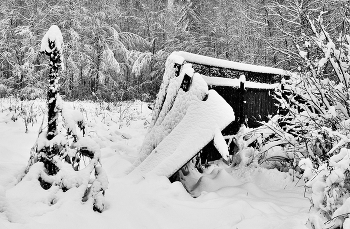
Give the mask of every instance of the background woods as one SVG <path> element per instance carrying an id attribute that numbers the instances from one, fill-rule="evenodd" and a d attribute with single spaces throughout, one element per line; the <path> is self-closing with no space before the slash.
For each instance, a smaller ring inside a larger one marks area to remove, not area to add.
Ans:
<path id="1" fill-rule="evenodd" d="M 65 42 L 65 68 L 61 77 L 61 94 L 68 99 L 100 99 L 115 101 L 136 99 L 145 100 L 154 99 L 160 85 L 166 57 L 173 51 L 180 50 L 241 62 L 277 67 L 295 71 L 303 61 L 297 47 L 303 45 L 304 37 L 312 33 L 308 19 L 324 11 L 324 23 L 331 36 L 347 31 L 349 22 L 346 18 L 349 13 L 349 4 L 344 1 L 306 0 L 220 0 L 210 1 L 190 0 L 186 1 L 176 0 L 102 0 L 98 2 L 89 0 L 61 0 L 57 1 L 41 0 L 2 0 L 0 10 L 0 96 L 13 95 L 25 98 L 42 97 L 46 83 L 47 60 L 37 52 L 41 38 L 50 25 L 55 24 L 61 28 Z"/>

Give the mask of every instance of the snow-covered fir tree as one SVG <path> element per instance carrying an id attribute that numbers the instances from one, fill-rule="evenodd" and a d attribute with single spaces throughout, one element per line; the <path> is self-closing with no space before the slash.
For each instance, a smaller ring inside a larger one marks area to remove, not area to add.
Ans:
<path id="1" fill-rule="evenodd" d="M 85 130 L 85 124 L 82 114 L 78 111 L 70 109 L 64 102 L 59 94 L 59 71 L 62 67 L 63 59 L 63 38 L 60 30 L 56 25 L 52 25 L 43 38 L 41 45 L 41 51 L 50 57 L 50 65 L 47 101 L 48 111 L 47 122 L 43 121 L 40 128 L 37 140 L 32 149 L 24 180 L 30 180 L 37 179 L 42 187 L 53 192 L 64 192 L 75 187 L 80 195 L 81 201 L 90 203 L 95 211 L 102 212 L 104 208 L 104 196 L 105 192 L 108 187 L 108 181 L 107 176 L 102 167 L 100 159 L 100 149 L 93 139 L 86 135 Z M 55 187 L 59 187 L 58 191 Z"/>

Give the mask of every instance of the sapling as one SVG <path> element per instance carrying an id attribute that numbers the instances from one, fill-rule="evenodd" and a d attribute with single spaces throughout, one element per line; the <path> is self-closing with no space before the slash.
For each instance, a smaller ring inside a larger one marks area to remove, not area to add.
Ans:
<path id="1" fill-rule="evenodd" d="M 106 174 L 103 170 L 100 160 L 100 148 L 91 137 L 86 136 L 85 127 L 83 116 L 79 111 L 71 109 L 64 102 L 59 93 L 59 70 L 63 67 L 62 62 L 62 55 L 63 39 L 59 28 L 54 25 L 48 31 L 42 40 L 41 51 L 50 57 L 50 64 L 49 81 L 47 97 L 47 103 L 48 109 L 46 125 L 42 122 L 36 142 L 32 148 L 29 162 L 26 170 L 26 174 L 36 175 L 43 189 L 58 190 L 50 187 L 58 186 L 60 191 L 65 192 L 72 188 L 81 188 L 85 189 L 85 193 L 81 195 L 82 201 L 85 202 L 91 199 L 94 211 L 102 212 L 104 208 L 104 195 L 105 191 L 108 187 L 108 180 Z M 94 180 L 89 178 L 94 176 Z"/>

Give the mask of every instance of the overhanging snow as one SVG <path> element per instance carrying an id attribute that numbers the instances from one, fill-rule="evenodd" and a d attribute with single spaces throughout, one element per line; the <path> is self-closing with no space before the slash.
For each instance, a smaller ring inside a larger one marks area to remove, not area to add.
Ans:
<path id="1" fill-rule="evenodd" d="M 151 153 L 131 174 L 141 176 L 146 176 L 146 174 L 151 174 L 170 177 L 173 174 L 185 164 L 203 148 L 208 143 L 214 138 L 216 129 L 222 130 L 234 120 L 234 113 L 230 105 L 214 90 L 210 90 L 208 98 L 206 101 L 198 101 L 193 103 L 188 109 L 185 115 L 181 121 L 173 130 L 169 135 L 165 137 Z"/>

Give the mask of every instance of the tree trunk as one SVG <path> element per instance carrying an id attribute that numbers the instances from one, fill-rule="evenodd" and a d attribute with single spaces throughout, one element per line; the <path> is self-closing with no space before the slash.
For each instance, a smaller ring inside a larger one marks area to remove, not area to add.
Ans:
<path id="1" fill-rule="evenodd" d="M 50 66 L 49 77 L 49 83 L 47 95 L 48 109 L 48 126 L 47 139 L 50 140 L 56 135 L 56 127 L 57 111 L 55 110 L 56 104 L 56 99 L 58 92 L 59 88 L 58 79 L 59 79 L 58 75 L 58 71 L 61 64 L 61 56 L 60 52 L 55 49 L 52 53 L 48 54 L 50 57 L 50 61 L 49 68 Z M 50 48 L 53 49 L 55 44 L 54 43 L 50 43 Z"/>

